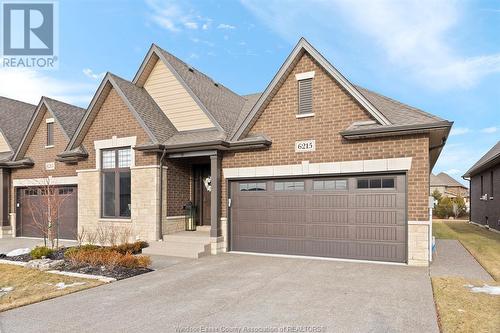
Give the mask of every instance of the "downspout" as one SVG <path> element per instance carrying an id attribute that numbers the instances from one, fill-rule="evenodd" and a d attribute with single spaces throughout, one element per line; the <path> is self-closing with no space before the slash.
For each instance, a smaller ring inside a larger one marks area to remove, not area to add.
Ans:
<path id="1" fill-rule="evenodd" d="M 163 215 L 163 172 L 164 160 L 166 153 L 166 148 L 163 148 L 163 151 L 160 160 L 159 188 L 159 214 L 158 221 L 159 219 L 158 226 L 158 233 L 159 233 L 158 238 L 161 242 L 163 239 L 163 232 L 162 228 L 163 220 L 162 221 Z"/>

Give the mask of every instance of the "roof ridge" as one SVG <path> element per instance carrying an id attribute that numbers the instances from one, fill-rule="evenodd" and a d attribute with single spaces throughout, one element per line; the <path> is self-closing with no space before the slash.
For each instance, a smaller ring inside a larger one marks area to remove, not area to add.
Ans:
<path id="1" fill-rule="evenodd" d="M 166 53 L 178 61 L 183 65 L 187 67 L 188 69 L 191 68 L 203 76 L 207 79 L 211 81 L 215 86 L 216 83 L 218 87 L 221 87 L 225 89 L 229 92 L 239 97 L 243 97 L 243 96 L 235 92 L 223 84 L 218 81 L 215 81 L 214 79 L 198 69 L 192 65 L 184 61 L 172 53 L 168 51 L 167 51 L 156 44 L 154 44 L 159 50 L 165 53 Z"/>

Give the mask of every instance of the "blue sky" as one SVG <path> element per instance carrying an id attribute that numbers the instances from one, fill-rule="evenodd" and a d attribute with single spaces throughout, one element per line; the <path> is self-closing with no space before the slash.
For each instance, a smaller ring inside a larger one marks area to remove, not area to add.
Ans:
<path id="1" fill-rule="evenodd" d="M 86 107 L 104 74 L 108 70 L 129 80 L 133 77 L 151 43 L 156 43 L 238 93 L 245 94 L 263 90 L 300 37 L 304 36 L 352 82 L 455 122 L 453 132 L 433 172 L 445 171 L 458 178 L 483 154 L 500 139 L 500 1 L 399 1 L 371 0 L 289 1 L 278 0 L 206 1 L 126 1 L 97 0 L 93 1 L 63 1 L 59 2 L 60 32 L 60 62 L 58 71 L 8 71 L 0 68 L 0 95 L 36 103 L 42 94 Z"/>

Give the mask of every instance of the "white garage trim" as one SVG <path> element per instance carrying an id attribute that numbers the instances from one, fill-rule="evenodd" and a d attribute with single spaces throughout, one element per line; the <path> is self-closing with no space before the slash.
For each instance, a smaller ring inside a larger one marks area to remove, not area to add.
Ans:
<path id="1" fill-rule="evenodd" d="M 53 177 L 49 176 L 48 178 L 43 178 L 21 179 L 13 179 L 13 186 L 16 187 L 39 186 L 43 186 L 66 185 L 78 185 L 78 180 L 77 176 L 61 177 Z"/>
<path id="2" fill-rule="evenodd" d="M 362 160 L 335 162 L 319 163 L 309 163 L 309 161 L 304 161 L 300 164 L 267 166 L 236 168 L 223 168 L 223 174 L 226 179 L 232 179 L 252 177 L 298 176 L 303 176 L 327 174 L 343 174 L 350 173 L 373 172 L 402 171 L 406 171 L 411 169 L 412 157 L 406 157 L 404 158 L 376 159 L 372 160 Z"/>

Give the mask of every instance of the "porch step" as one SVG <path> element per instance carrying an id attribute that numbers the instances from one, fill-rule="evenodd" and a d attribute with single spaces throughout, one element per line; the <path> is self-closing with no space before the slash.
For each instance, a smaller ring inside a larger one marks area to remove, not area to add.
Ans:
<path id="1" fill-rule="evenodd" d="M 164 241 L 151 242 L 148 248 L 143 249 L 143 254 L 174 256 L 179 257 L 192 258 L 196 259 L 211 254 L 211 246 L 208 232 L 200 231 L 190 232 L 186 231 L 167 235 L 164 235 Z"/>

